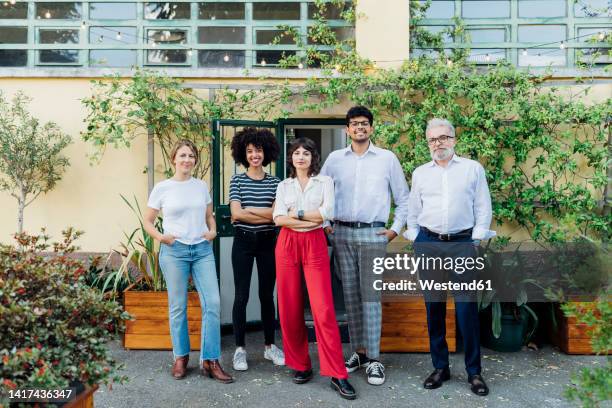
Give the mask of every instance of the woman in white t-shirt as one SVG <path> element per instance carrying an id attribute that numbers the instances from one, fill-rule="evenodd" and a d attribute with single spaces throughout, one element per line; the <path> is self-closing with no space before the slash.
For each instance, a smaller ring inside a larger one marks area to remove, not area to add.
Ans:
<path id="1" fill-rule="evenodd" d="M 168 291 L 169 317 L 174 359 L 172 374 L 175 379 L 185 378 L 190 349 L 187 315 L 187 289 L 190 275 L 198 292 L 202 311 L 200 361 L 201 374 L 225 383 L 233 382 L 233 378 L 224 372 L 219 364 L 220 352 L 220 298 L 212 242 L 216 235 L 216 225 L 212 207 L 212 200 L 205 182 L 192 177 L 192 172 L 199 159 L 198 150 L 190 140 L 181 140 L 175 144 L 170 156 L 175 169 L 173 177 L 156 184 L 150 195 L 144 218 L 144 229 L 155 239 L 161 242 L 159 261 Z M 163 235 L 153 226 L 160 209 L 163 213 Z"/>

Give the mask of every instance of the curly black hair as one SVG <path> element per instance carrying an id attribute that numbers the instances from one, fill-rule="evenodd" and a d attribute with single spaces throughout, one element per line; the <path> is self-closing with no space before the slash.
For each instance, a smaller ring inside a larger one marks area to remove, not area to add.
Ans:
<path id="1" fill-rule="evenodd" d="M 308 138 L 302 137 L 294 140 L 290 145 L 287 151 L 287 159 L 286 159 L 288 174 L 290 178 L 294 178 L 298 175 L 295 166 L 293 165 L 292 158 L 293 153 L 300 147 L 302 147 L 311 153 L 311 162 L 308 173 L 309 176 L 315 176 L 319 174 L 321 168 L 320 157 L 317 147 L 314 141 Z"/>
<path id="2" fill-rule="evenodd" d="M 372 126 L 374 121 L 372 112 L 366 107 L 357 105 L 359 106 L 354 106 L 349 109 L 345 117 L 346 123 L 347 128 L 351 119 L 357 117 L 362 116 L 367 118 Z"/>
<path id="3" fill-rule="evenodd" d="M 236 133 L 231 142 L 231 151 L 233 160 L 248 169 L 249 165 L 246 156 L 247 146 L 250 144 L 264 151 L 264 157 L 262 165 L 265 166 L 278 159 L 280 152 L 280 147 L 276 138 L 270 130 L 264 128 L 260 129 L 252 127 L 247 127 Z"/>

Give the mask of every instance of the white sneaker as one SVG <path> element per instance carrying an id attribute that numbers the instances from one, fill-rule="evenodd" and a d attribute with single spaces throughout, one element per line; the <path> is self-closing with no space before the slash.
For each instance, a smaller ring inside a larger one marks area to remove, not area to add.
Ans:
<path id="1" fill-rule="evenodd" d="M 384 366 L 380 362 L 376 361 L 372 361 L 366 369 L 367 380 L 369 384 L 374 385 L 382 385 L 385 381 Z"/>
<path id="2" fill-rule="evenodd" d="M 281 366 L 285 366 L 285 357 L 283 351 L 279 348 L 273 344 L 269 348 L 265 348 L 264 354 L 264 358 L 272 361 L 274 365 Z"/>
<path id="3" fill-rule="evenodd" d="M 243 348 L 237 348 L 234 354 L 233 359 L 233 369 L 239 371 L 245 371 L 248 369 L 247 358 L 247 353 L 245 349 Z"/>

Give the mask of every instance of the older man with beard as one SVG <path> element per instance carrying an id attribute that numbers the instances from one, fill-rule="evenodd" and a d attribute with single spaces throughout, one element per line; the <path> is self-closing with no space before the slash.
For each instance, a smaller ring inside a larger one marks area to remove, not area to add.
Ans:
<path id="1" fill-rule="evenodd" d="M 427 142 L 433 160 L 417 168 L 413 174 L 408 211 L 406 238 L 414 242 L 415 255 L 433 258 L 473 258 L 477 256 L 476 246 L 480 240 L 492 237 L 495 233 L 489 229 L 492 218 L 492 205 L 484 169 L 478 162 L 457 156 L 454 151 L 456 140 L 454 127 L 447 119 L 436 119 L 429 120 L 426 131 Z M 479 319 L 475 293 L 463 291 L 453 291 L 458 326 L 463 338 L 465 354 L 465 365 L 472 392 L 480 396 L 487 395 L 489 390 L 481 375 L 481 363 L 479 333 Z M 425 296 L 431 357 L 435 370 L 424 382 L 424 389 L 434 389 L 450 378 L 448 347 L 445 338 L 446 292 L 425 292 Z M 445 270 L 435 266 L 430 269 L 421 268 L 418 278 L 468 283 L 475 278 L 476 270 L 469 271 L 462 269 Z"/>

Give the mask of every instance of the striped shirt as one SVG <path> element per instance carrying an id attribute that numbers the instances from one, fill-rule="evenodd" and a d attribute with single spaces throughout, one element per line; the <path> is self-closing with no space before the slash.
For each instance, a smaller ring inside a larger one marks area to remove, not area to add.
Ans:
<path id="1" fill-rule="evenodd" d="M 230 182 L 230 201 L 236 201 L 240 202 L 243 209 L 248 207 L 267 208 L 271 208 L 275 200 L 277 187 L 280 182 L 280 178 L 266 174 L 262 180 L 256 180 L 248 177 L 246 173 L 234 175 Z M 249 224 L 238 221 L 234 223 L 234 227 L 240 227 L 252 231 L 267 231 L 272 230 L 276 227 L 272 221 L 270 224 Z"/>

